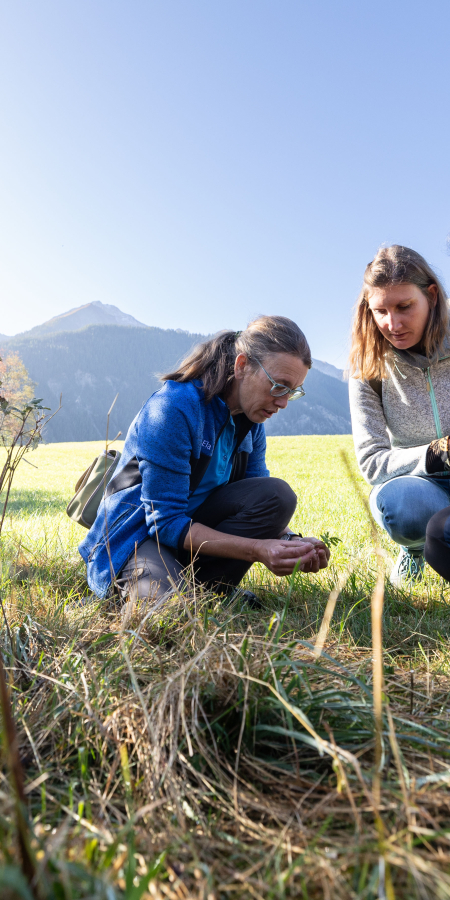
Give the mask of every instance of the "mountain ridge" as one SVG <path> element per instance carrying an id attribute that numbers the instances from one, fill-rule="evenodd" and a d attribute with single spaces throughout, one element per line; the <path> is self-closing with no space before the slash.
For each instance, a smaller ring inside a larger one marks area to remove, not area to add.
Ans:
<path id="1" fill-rule="evenodd" d="M 26 331 L 10 336 L 0 334 L 0 348 L 3 344 L 8 345 L 14 341 L 54 334 L 81 330 L 92 325 L 120 325 L 121 327 L 146 328 L 152 327 L 141 322 L 131 315 L 124 313 L 117 307 L 111 304 L 105 304 L 100 301 L 90 301 L 92 302 L 71 309 L 57 316 L 53 317 L 45 322 Z M 313 359 L 313 364 L 318 370 L 339 380 L 343 380 L 343 371 L 324 361 Z M 189 334 L 191 333 L 176 328 L 177 333 Z M 201 340 L 206 339 L 207 335 L 201 335 Z M 171 331 L 175 329 L 161 329 L 161 331 Z"/>
<path id="2" fill-rule="evenodd" d="M 132 420 L 148 397 L 161 386 L 157 373 L 171 371 L 193 346 L 205 339 L 204 335 L 151 326 L 137 327 L 104 324 L 87 326 L 81 329 L 44 334 L 27 334 L 10 339 L 5 349 L 18 352 L 36 386 L 37 396 L 44 398 L 46 405 L 56 410 L 61 392 L 63 408 L 49 424 L 45 436 L 49 442 L 98 440 L 105 437 L 107 412 L 115 396 L 119 395 L 110 418 L 110 434 L 121 431 L 124 437 Z M 266 424 L 267 435 L 320 434 L 346 434 L 351 430 L 347 388 L 340 378 L 327 375 L 315 364 L 307 377 L 305 398 L 290 403 Z"/>

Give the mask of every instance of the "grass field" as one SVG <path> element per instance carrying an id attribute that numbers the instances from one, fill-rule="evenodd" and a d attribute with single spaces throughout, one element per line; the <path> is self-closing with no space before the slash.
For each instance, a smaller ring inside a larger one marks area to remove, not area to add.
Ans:
<path id="1" fill-rule="evenodd" d="M 247 580 L 263 601 L 263 611 L 251 611 L 237 600 L 232 607 L 198 589 L 187 589 L 157 618 L 144 609 L 127 610 L 90 600 L 77 545 L 85 531 L 69 521 L 64 510 L 79 475 L 103 446 L 99 443 L 47 445 L 33 452 L 18 470 L 0 546 L 2 598 L 9 628 L 2 622 L 0 640 L 9 675 L 20 758 L 27 788 L 26 850 L 38 885 L 31 890 L 19 850 L 19 816 L 5 758 L 0 794 L 0 897 L 49 898 L 250 898 L 450 898 L 450 684 L 449 679 L 450 587 L 429 570 L 414 590 L 395 591 L 386 581 L 383 617 L 384 681 L 379 732 L 373 714 L 372 594 L 377 574 L 377 556 L 362 499 L 370 493 L 357 471 L 350 437 L 270 437 L 268 457 L 271 474 L 285 478 L 297 492 L 298 506 L 292 526 L 303 533 L 338 538 L 327 572 L 279 580 L 256 564 Z M 339 581 L 340 591 L 320 659 L 312 652 L 330 593 Z M 382 532 L 377 534 L 388 571 L 397 549 Z"/>

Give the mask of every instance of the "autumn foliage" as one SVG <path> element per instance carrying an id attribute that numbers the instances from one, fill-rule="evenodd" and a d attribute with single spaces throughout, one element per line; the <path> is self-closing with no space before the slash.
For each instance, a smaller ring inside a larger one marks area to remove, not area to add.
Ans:
<path id="1" fill-rule="evenodd" d="M 8 402 L 8 407 L 14 407 L 21 411 L 30 401 L 34 396 L 34 386 L 24 365 L 17 352 L 12 352 L 6 355 L 0 349 L 0 397 Z M 21 422 L 13 415 L 4 416 L 0 414 L 0 432 L 4 441 L 8 442 L 20 427 Z"/>
<path id="2" fill-rule="evenodd" d="M 6 354 L 0 350 L 0 375 L 1 393 L 10 403 L 22 408 L 34 395 L 34 386 L 24 365 L 17 352 L 13 352 Z"/>
<path id="3" fill-rule="evenodd" d="M 22 362 L 16 353 L 11 353 L 4 359 L 0 359 L 0 450 L 7 451 L 1 455 L 0 476 L 0 495 L 3 494 L 0 504 L 0 535 L 2 530 L 14 475 L 18 466 L 26 453 L 36 448 L 42 439 L 42 430 L 52 416 L 46 414 L 50 410 L 42 405 L 42 400 L 34 397 L 34 387 Z"/>

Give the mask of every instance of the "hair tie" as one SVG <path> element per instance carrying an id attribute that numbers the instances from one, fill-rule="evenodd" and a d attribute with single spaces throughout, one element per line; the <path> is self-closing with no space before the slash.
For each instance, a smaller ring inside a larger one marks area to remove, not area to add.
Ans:
<path id="1" fill-rule="evenodd" d="M 234 337 L 235 342 L 238 339 L 242 332 L 240 331 L 236 331 L 238 332 L 235 332 Z"/>

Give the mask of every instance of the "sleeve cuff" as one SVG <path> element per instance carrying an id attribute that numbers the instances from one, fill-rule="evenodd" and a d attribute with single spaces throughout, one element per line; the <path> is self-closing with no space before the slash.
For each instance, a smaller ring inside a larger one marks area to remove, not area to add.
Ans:
<path id="1" fill-rule="evenodd" d="M 178 543 L 177 547 L 178 551 L 182 551 L 184 548 L 184 542 L 187 534 L 192 524 L 192 519 L 189 519 L 186 524 L 183 528 L 178 539 Z"/>

